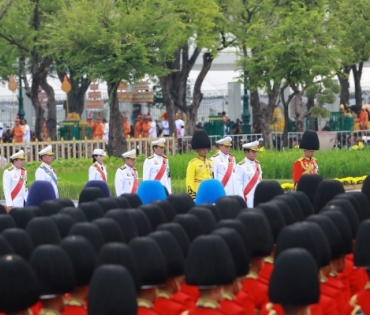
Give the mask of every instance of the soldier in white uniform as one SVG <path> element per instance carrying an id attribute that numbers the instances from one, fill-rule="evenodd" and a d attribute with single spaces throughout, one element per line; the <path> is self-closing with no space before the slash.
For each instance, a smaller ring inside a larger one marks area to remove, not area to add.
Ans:
<path id="1" fill-rule="evenodd" d="M 54 159 L 54 154 L 52 151 L 52 147 L 53 146 L 49 145 L 47 147 L 42 150 L 38 153 L 41 159 L 42 163 L 37 169 L 35 175 L 35 180 L 42 180 L 49 181 L 52 185 L 54 189 L 56 197 L 57 198 L 59 198 L 58 189 L 57 184 L 58 186 L 57 176 L 53 169 L 51 168 L 51 164 Z"/>
<path id="2" fill-rule="evenodd" d="M 236 167 L 236 179 L 240 188 L 241 195 L 245 200 L 248 208 L 253 208 L 254 202 L 254 195 L 255 189 L 258 184 L 262 179 L 262 172 L 260 163 L 256 159 L 258 150 L 259 141 L 256 141 L 242 145 L 245 155 L 245 159 L 238 163 Z"/>
<path id="3" fill-rule="evenodd" d="M 217 141 L 216 144 L 218 145 L 219 151 L 218 153 L 214 155 L 211 159 L 214 163 L 214 178 L 220 181 L 224 187 L 226 195 L 241 195 L 240 186 L 237 184 L 235 170 L 236 166 L 235 157 L 229 153 L 232 145 L 232 138 L 228 136 L 224 138 Z"/>
<path id="4" fill-rule="evenodd" d="M 129 151 L 122 154 L 125 164 L 116 171 L 115 178 L 115 187 L 116 195 L 119 196 L 126 193 L 136 193 L 139 185 L 138 173 L 135 167 L 136 157 L 136 149 Z"/>
<path id="5" fill-rule="evenodd" d="M 106 168 L 102 163 L 103 163 L 104 157 L 106 154 L 104 150 L 102 149 L 94 149 L 92 157 L 92 161 L 93 163 L 89 168 L 89 173 L 88 180 L 103 180 L 101 181 L 107 182 L 107 176 L 108 176 Z"/>
<path id="6" fill-rule="evenodd" d="M 5 197 L 6 205 L 5 209 L 9 212 L 13 207 L 23 207 L 27 199 L 28 192 L 27 185 L 27 172 L 23 167 L 25 160 L 25 155 L 23 150 L 20 151 L 12 155 L 10 158 L 12 164 L 9 168 L 4 171 L 3 176 L 3 189 Z"/>
<path id="7" fill-rule="evenodd" d="M 170 195 L 172 191 L 171 186 L 170 171 L 168 158 L 163 154 L 165 149 L 165 138 L 161 138 L 158 140 L 151 142 L 153 148 L 154 154 L 151 156 L 145 159 L 143 167 L 143 181 L 148 180 L 159 180 L 163 186 L 165 186 Z"/>
<path id="8" fill-rule="evenodd" d="M 184 121 L 181 119 L 181 115 L 180 112 L 177 112 L 176 114 L 176 118 L 175 122 L 177 133 L 177 137 L 184 137 L 185 133 L 185 125 Z"/>

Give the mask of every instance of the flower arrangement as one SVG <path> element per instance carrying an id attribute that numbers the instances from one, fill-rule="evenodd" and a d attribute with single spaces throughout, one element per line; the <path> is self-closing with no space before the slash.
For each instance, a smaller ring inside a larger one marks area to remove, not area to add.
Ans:
<path id="1" fill-rule="evenodd" d="M 367 175 L 363 175 L 365 176 L 355 177 L 336 178 L 333 179 L 338 181 L 344 185 L 355 185 L 362 184 L 365 179 L 366 179 Z M 281 186 L 285 192 L 294 190 L 294 184 L 292 183 L 281 183 Z"/>

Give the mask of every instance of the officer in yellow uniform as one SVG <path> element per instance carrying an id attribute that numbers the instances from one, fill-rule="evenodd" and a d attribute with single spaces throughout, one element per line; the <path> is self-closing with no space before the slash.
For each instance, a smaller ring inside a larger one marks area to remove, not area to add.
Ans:
<path id="1" fill-rule="evenodd" d="M 197 157 L 191 160 L 188 164 L 186 175 L 186 185 L 187 193 L 192 197 L 190 198 L 195 199 L 197 191 L 201 182 L 204 180 L 213 178 L 213 161 L 207 158 L 207 150 L 211 148 L 211 143 L 207 133 L 202 129 L 198 129 L 200 130 L 195 130 L 191 141 L 192 149 L 196 151 L 198 155 Z"/>

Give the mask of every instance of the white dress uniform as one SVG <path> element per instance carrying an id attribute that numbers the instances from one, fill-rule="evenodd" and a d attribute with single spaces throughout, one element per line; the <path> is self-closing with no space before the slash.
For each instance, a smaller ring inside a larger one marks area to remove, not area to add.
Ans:
<path id="1" fill-rule="evenodd" d="M 185 124 L 183 120 L 179 118 L 175 120 L 175 122 L 177 133 L 177 137 L 184 137 L 185 131 L 184 126 L 185 128 Z"/>
<path id="2" fill-rule="evenodd" d="M 153 155 L 145 159 L 143 167 L 143 181 L 148 180 L 154 180 L 161 169 L 163 164 L 165 164 L 165 170 L 162 177 L 160 179 L 161 184 L 167 188 L 169 194 L 173 193 L 171 187 L 170 170 L 169 163 L 167 156 L 160 156 L 154 153 Z M 158 140 L 151 142 L 152 146 L 156 145 L 161 147 L 165 147 L 165 138 L 161 138 Z"/>
<path id="3" fill-rule="evenodd" d="M 236 179 L 241 191 L 241 196 L 246 200 L 247 208 L 254 208 L 254 195 L 256 187 L 262 179 L 262 171 L 260 163 L 256 160 L 252 161 L 245 157 L 242 161 L 237 164 L 236 169 Z M 242 149 L 249 149 L 254 151 L 258 151 L 258 147 L 259 141 L 253 141 L 255 142 L 244 144 Z M 246 196 L 244 196 L 244 191 L 249 182 L 254 178 L 255 174 L 257 179 L 254 184 L 251 188 Z"/>
<path id="4" fill-rule="evenodd" d="M 104 175 L 105 177 L 105 182 L 107 182 L 108 178 L 108 176 L 106 168 L 103 164 L 101 164 L 96 161 L 96 162 L 92 164 L 89 168 L 88 176 L 88 180 L 99 180 L 104 181 L 104 179 L 102 175 L 97 169 L 98 167 Z M 101 155 L 105 156 L 107 154 L 101 149 L 94 149 L 93 154 L 94 155 Z"/>
<path id="5" fill-rule="evenodd" d="M 43 163 L 37 168 L 35 175 L 35 180 L 42 180 L 49 181 L 52 185 L 54 189 L 56 197 L 57 198 L 59 198 L 59 196 L 57 184 L 58 184 L 57 180 L 57 176 L 54 171 L 51 167 L 50 165 Z M 39 152 L 39 156 L 48 155 L 55 155 L 52 151 L 52 146 L 50 145 L 44 149 Z"/>
<path id="6" fill-rule="evenodd" d="M 210 158 L 214 163 L 214 178 L 218 180 L 222 183 L 224 179 L 228 169 L 230 162 L 232 165 L 232 170 L 229 178 L 226 183 L 224 187 L 226 195 L 242 195 L 240 187 L 236 181 L 236 174 L 235 172 L 236 168 L 236 164 L 235 157 L 230 154 L 225 154 L 220 151 Z M 225 146 L 232 146 L 231 140 L 232 142 L 232 137 L 225 137 L 225 138 L 218 140 L 216 143 L 220 145 L 221 144 Z"/>
<path id="7" fill-rule="evenodd" d="M 23 207 L 27 199 L 28 194 L 27 183 L 27 173 L 24 168 L 20 169 L 13 165 L 4 171 L 3 176 L 3 188 L 6 204 L 6 206 L 11 207 Z M 10 157 L 11 160 L 18 159 L 25 159 L 24 151 L 20 149 L 20 151 L 16 153 Z M 14 196 L 12 197 L 12 191 Z"/>
<path id="8" fill-rule="evenodd" d="M 126 164 L 125 165 L 117 169 L 115 176 L 115 187 L 116 195 L 119 196 L 125 193 L 136 193 L 138 186 L 138 173 L 136 168 L 132 168 Z M 122 154 L 122 158 L 127 158 L 136 159 L 136 149 L 129 151 Z"/>
<path id="9" fill-rule="evenodd" d="M 104 125 L 103 137 L 102 138 L 104 141 L 105 139 L 107 144 L 108 143 L 109 137 L 109 124 L 107 121 Z"/>

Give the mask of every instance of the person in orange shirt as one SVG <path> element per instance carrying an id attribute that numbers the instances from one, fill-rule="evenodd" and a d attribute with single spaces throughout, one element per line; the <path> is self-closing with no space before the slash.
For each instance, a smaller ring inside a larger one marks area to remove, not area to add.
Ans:
<path id="1" fill-rule="evenodd" d="M 123 117 L 123 125 L 124 137 L 127 138 L 130 136 L 131 130 L 131 126 L 129 122 L 128 123 L 128 118 L 126 114 L 124 114 Z"/>
<path id="2" fill-rule="evenodd" d="M 48 131 L 47 126 L 46 124 L 47 120 L 45 117 L 42 129 L 43 137 L 43 141 L 47 141 L 48 137 Z"/>
<path id="3" fill-rule="evenodd" d="M 362 105 L 362 108 L 358 118 L 354 121 L 359 122 L 359 126 L 360 130 L 367 130 L 368 122 L 368 113 L 365 105 Z"/>
<path id="4" fill-rule="evenodd" d="M 142 117 L 141 113 L 140 113 L 137 118 L 137 121 L 134 128 L 134 137 L 137 138 L 140 136 L 141 136 L 142 132 L 142 123 L 143 125 Z"/>
<path id="5" fill-rule="evenodd" d="M 95 133 L 96 125 L 93 121 L 92 123 L 92 117 L 90 113 L 87 118 L 88 125 L 91 129 L 92 131 L 92 139 L 95 139 Z"/>
<path id="6" fill-rule="evenodd" d="M 102 120 L 101 116 L 99 115 L 96 119 L 95 127 L 94 138 L 95 139 L 99 139 L 99 140 L 103 138 L 104 130 L 104 125 L 101 120 Z"/>
<path id="7" fill-rule="evenodd" d="M 13 136 L 14 142 L 18 143 L 22 143 L 23 142 L 24 130 L 22 125 L 20 125 L 20 120 L 18 116 L 15 120 L 15 125 L 11 131 L 11 133 Z"/>
<path id="8" fill-rule="evenodd" d="M 149 114 L 145 116 L 144 115 L 144 120 L 142 124 L 142 137 L 146 138 L 149 137 L 149 132 L 151 128 L 151 124 L 149 120 L 150 120 L 150 116 Z"/>
<path id="9" fill-rule="evenodd" d="M 303 150 L 304 156 L 296 160 L 293 165 L 292 174 L 294 185 L 295 188 L 297 184 L 302 175 L 307 174 L 318 174 L 318 163 L 314 156 L 315 151 L 319 150 L 320 145 L 318 136 L 316 132 L 307 129 L 304 133 L 300 142 L 299 148 Z"/>

